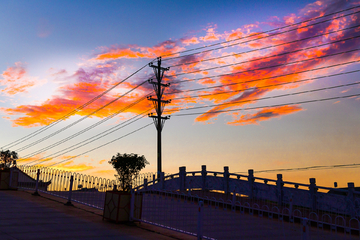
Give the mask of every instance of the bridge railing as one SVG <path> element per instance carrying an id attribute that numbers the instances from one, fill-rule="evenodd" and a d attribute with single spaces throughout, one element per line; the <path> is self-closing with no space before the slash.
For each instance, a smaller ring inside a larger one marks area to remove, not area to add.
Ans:
<path id="1" fill-rule="evenodd" d="M 159 178 L 151 181 L 144 179 L 144 184 L 137 186 L 136 191 L 158 190 L 188 192 L 198 191 L 203 196 L 217 197 L 228 199 L 232 199 L 233 194 L 240 201 L 246 200 L 252 206 L 258 207 L 265 206 L 282 211 L 290 212 L 297 209 L 296 215 L 308 216 L 312 212 L 311 218 L 318 219 L 325 221 L 342 221 L 346 219 L 354 218 L 358 219 L 360 216 L 360 192 L 356 191 L 353 183 L 348 183 L 348 188 L 344 189 L 320 186 L 316 185 L 316 178 L 310 178 L 308 184 L 284 181 L 281 174 L 277 174 L 277 180 L 273 179 L 254 177 L 254 170 L 249 170 L 247 175 L 230 173 L 228 167 L 224 167 L 224 172 L 207 171 L 206 166 L 202 166 L 202 171 L 194 171 L 186 172 L 186 167 L 180 167 L 178 173 L 165 176 L 160 174 Z"/>

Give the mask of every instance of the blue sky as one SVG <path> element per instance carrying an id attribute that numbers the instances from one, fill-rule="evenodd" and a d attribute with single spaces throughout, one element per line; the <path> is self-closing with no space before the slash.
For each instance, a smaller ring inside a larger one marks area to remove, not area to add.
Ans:
<path id="1" fill-rule="evenodd" d="M 161 53 L 190 49 L 231 39 L 231 34 L 251 34 L 307 19 L 358 5 L 355 1 L 317 1 L 201 1 L 1 1 L 0 8 L 4 10 L 0 18 L 0 45 L 2 56 L 0 60 L 0 88 L 1 130 L 0 147 L 36 130 L 121 80 Z M 172 117 L 165 125 L 163 133 L 163 169 L 167 172 L 176 172 L 180 166 L 186 166 L 190 170 L 197 170 L 205 163 L 209 169 L 220 172 L 225 164 L 234 172 L 245 172 L 250 168 L 257 170 L 325 165 L 358 163 L 359 119 L 359 100 L 352 98 L 309 104 L 304 104 L 265 113 L 258 110 L 221 114 L 201 120 L 198 116 Z M 65 169 L 112 177 L 114 172 L 106 161 L 117 152 L 133 152 L 145 155 L 151 164 L 144 170 L 156 172 L 156 134 L 154 125 L 139 132 L 93 152 L 69 161 L 67 165 L 59 165 Z M 284 172 L 284 179 L 307 182 L 309 177 L 315 177 L 326 186 L 336 180 L 343 185 L 350 181 L 359 182 L 355 169 L 342 168 L 327 170 Z M 353 73 L 342 76 L 313 81 L 286 88 L 269 89 L 265 92 L 252 92 L 259 98 L 356 82 L 359 74 Z M 293 96 L 285 99 L 272 99 L 234 107 L 250 107 L 271 105 L 358 93 L 356 86 Z M 96 115 L 42 143 L 20 152 L 20 156 L 25 156 L 97 122 L 136 98 L 132 96 L 100 115 Z M 32 157 L 32 161 L 82 141 L 87 138 L 104 131 L 139 113 L 145 106 L 131 110 L 61 146 Z M 58 162 L 102 144 L 151 122 L 149 118 L 144 119 L 81 149 L 70 152 L 56 159 L 49 160 L 46 164 Z M 182 71 L 212 67 L 262 57 L 296 48 L 264 50 L 252 55 L 191 67 Z M 204 59 L 241 51 L 247 51 L 275 43 L 260 41 L 256 44 L 217 50 L 200 57 Z M 225 99 L 207 99 L 174 103 L 170 108 L 195 106 L 224 103 L 234 98 L 245 99 L 243 95 L 235 95 Z M 94 109 L 149 76 L 151 69 L 147 68 L 129 81 L 129 85 L 122 85 L 112 94 L 90 109 Z M 312 72 L 302 75 L 302 79 L 358 69 L 356 63 L 324 71 Z M 12 149 L 16 150 L 75 121 L 89 112 L 85 111 L 63 122 L 42 135 Z M 309 69 L 357 59 L 359 54 L 340 57 L 299 68 Z M 335 20 L 322 28 L 320 24 L 317 33 L 349 26 L 358 21 L 345 16 L 342 25 Z M 311 30 L 289 33 L 277 42 L 298 39 L 317 32 Z M 181 90 L 216 84 L 202 82 L 176 85 Z M 301 55 L 294 55 L 286 61 L 314 57 L 315 48 Z M 277 72 L 291 71 L 289 66 L 272 72 L 260 72 L 257 76 L 266 77 Z M 238 70 L 234 67 L 221 70 L 209 71 L 209 75 Z M 336 52 L 335 44 L 326 49 L 320 49 L 325 55 Z M 168 75 L 181 73 L 181 69 L 172 67 Z M 221 84 L 235 79 L 211 79 Z M 135 93 L 139 96 L 149 90 L 148 86 Z M 86 84 L 94 92 L 83 93 Z M 275 178 L 276 172 L 260 175 Z M 348 50 L 357 43 L 352 42 L 343 49 Z M 14 81 L 7 80 L 7 73 L 12 74 Z M 20 118 L 28 116 L 21 124 L 16 123 Z M 243 69 L 251 69 L 256 65 L 246 65 Z M 175 63 L 163 61 L 164 67 Z M 63 108 L 65 100 L 73 103 Z M 131 58 L 130 52 L 142 57 Z M 315 46 L 315 42 L 308 42 L 306 46 Z M 203 72 L 195 77 L 209 76 Z M 261 119 L 261 114 L 272 117 Z M 322 43 L 332 40 L 323 38 Z M 12 90 L 20 86 L 22 90 Z M 329 170 L 334 177 L 329 178 Z M 185 41 L 196 39 L 193 43 Z M 268 64 L 265 60 L 261 66 Z"/>

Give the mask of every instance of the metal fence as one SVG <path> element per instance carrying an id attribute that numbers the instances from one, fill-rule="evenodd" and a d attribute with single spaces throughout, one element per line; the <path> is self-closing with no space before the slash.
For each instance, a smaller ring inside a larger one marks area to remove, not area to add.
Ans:
<path id="1" fill-rule="evenodd" d="M 103 209 L 105 200 L 105 192 L 109 190 L 117 189 L 121 186 L 119 180 L 115 180 L 66 171 L 52 168 L 27 166 L 18 166 L 19 171 L 18 187 L 24 189 L 32 190 L 40 192 L 45 192 L 49 194 L 63 198 L 68 199 L 70 194 L 71 194 L 71 201 L 81 203 L 99 209 Z M 149 173 L 144 174 L 140 174 L 137 178 L 133 180 L 132 185 L 135 187 L 143 183 L 145 178 L 148 179 L 156 178 L 156 175 Z M 69 191 L 72 186 L 71 192 Z"/>

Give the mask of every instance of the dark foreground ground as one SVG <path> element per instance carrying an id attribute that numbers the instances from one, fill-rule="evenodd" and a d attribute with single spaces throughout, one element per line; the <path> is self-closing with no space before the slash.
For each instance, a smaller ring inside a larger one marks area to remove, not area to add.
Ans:
<path id="1" fill-rule="evenodd" d="M 75 207 L 64 206 L 66 200 L 42 193 L 40 197 L 32 196 L 31 192 L 19 191 L 0 191 L 0 240 L 45 239 L 100 239 L 127 239 L 131 240 L 152 239 L 166 240 L 171 239 L 197 239 L 195 237 L 156 227 L 143 223 L 132 226 L 124 224 L 117 224 L 102 220 L 102 211 L 79 204 L 74 203 Z M 300 225 L 281 222 L 246 214 L 241 216 L 241 222 L 236 226 L 240 234 L 232 239 L 267 239 L 271 240 L 286 239 L 294 240 L 301 239 L 302 230 Z M 324 239 L 355 239 L 360 237 L 352 237 L 311 228 L 311 240 Z M 281 229 L 281 233 L 274 235 L 276 229 Z"/>

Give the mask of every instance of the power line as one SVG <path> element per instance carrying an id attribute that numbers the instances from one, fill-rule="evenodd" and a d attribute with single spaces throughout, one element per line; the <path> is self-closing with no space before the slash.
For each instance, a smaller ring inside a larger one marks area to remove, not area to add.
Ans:
<path id="1" fill-rule="evenodd" d="M 344 63 L 330 65 L 323 67 L 315 68 L 307 70 L 299 71 L 291 73 L 289 73 L 281 75 L 273 76 L 265 78 L 261 78 L 245 81 L 219 85 L 194 89 L 190 90 L 184 90 L 167 93 L 165 94 L 172 94 L 176 93 L 187 92 L 203 90 L 213 88 L 236 85 L 241 84 L 258 81 L 265 80 L 282 77 L 291 75 L 304 73 L 313 71 L 326 69 L 332 67 L 336 67 L 344 65 L 346 65 L 359 62 L 359 60 L 354 60 L 356 61 L 351 61 Z M 239 71 L 241 72 L 229 73 L 223 74 L 206 77 L 192 79 L 184 80 L 185 81 L 197 81 L 209 78 L 216 78 L 226 76 L 230 76 L 241 73 L 244 73 L 244 71 Z"/>
<path id="2" fill-rule="evenodd" d="M 53 164 L 46 167 L 51 167 L 58 164 L 65 162 L 78 157 L 82 155 L 86 154 L 100 148 L 112 143 L 128 136 L 145 128 L 153 124 L 154 123 L 150 123 L 146 125 L 133 131 L 127 134 L 113 140 L 99 146 L 77 155 L 70 158 Z"/>
<path id="3" fill-rule="evenodd" d="M 36 165 L 42 162 L 47 161 L 46 159 L 50 158 L 55 158 L 65 154 L 89 144 L 102 138 L 129 125 L 141 119 L 147 115 L 144 115 L 152 109 L 148 109 L 142 113 L 135 116 L 127 120 L 120 125 L 116 126 L 113 127 L 104 132 L 100 133 L 76 144 L 56 152 L 36 160 L 30 162 L 25 164 L 26 165 L 33 164 L 31 163 L 40 162 L 33 165 Z M 25 160 L 27 159 L 22 159 Z"/>
<path id="4" fill-rule="evenodd" d="M 355 83 L 345 84 L 329 87 L 323 88 L 304 91 L 294 93 L 290 94 L 286 94 L 269 97 L 255 99 L 251 100 L 247 100 L 239 101 L 228 103 L 204 106 L 190 108 L 182 109 L 180 110 L 190 110 L 209 107 L 219 106 L 229 104 L 248 102 L 267 99 L 276 98 L 287 96 L 294 95 L 325 90 L 355 85 L 360 83 L 359 81 Z M 73 148 L 71 151 L 77 149 L 76 146 L 87 141 L 91 140 L 95 137 L 102 136 L 90 142 L 92 142 L 101 138 L 113 132 L 118 130 L 124 126 L 120 127 L 116 126 L 103 133 L 97 135 L 93 137 L 89 138 L 82 142 L 62 150 L 55 153 L 26 164 L 28 164 L 48 158 L 56 154 L 64 151 L 68 149 Z M 315 79 L 346 74 L 349 73 L 359 72 L 360 70 L 354 70 L 356 71 L 345 72 L 331 75 L 323 76 L 316 78 L 305 79 L 292 82 L 291 83 L 300 82 L 313 80 Z M 28 157 L 32 155 L 33 156 L 42 151 L 47 150 L 59 145 L 58 143 L 52 145 L 48 148 L 44 148 L 32 154 L 26 155 L 23 159 Z M 130 119 L 123 123 L 124 124 L 129 121 L 150 111 L 152 109 L 149 109 L 144 112 Z M 281 84 L 277 84 L 265 86 L 264 87 L 268 87 L 281 85 L 290 84 L 290 83 L 283 83 Z M 178 111 L 177 110 L 169 110 L 164 112 L 169 112 Z M 90 143 L 89 142 L 80 146 L 81 147 Z M 72 139 L 72 136 L 65 139 Z M 61 154 L 68 153 L 66 152 Z M 143 97 L 144 98 L 147 96 Z M 59 156 L 62 154 L 58 155 Z"/>
<path id="5" fill-rule="evenodd" d="M 60 145 L 84 133 L 92 129 L 105 122 L 109 120 L 128 109 L 138 104 L 147 98 L 147 97 L 149 94 L 142 97 L 136 101 L 132 103 L 118 111 L 103 119 L 80 131 L 57 142 L 41 149 L 34 152 L 26 155 L 23 157 L 21 158 L 28 158 L 33 156 L 42 152 L 50 149 Z"/>
<path id="6" fill-rule="evenodd" d="M 360 82 L 355 82 L 353 83 L 345 84 L 328 87 L 320 88 L 309 90 L 291 93 L 284 94 L 266 97 L 248 100 L 244 100 L 238 101 L 229 102 L 225 103 L 202 106 L 187 108 L 181 109 L 184 110 L 191 110 L 204 108 L 213 107 L 219 106 L 232 105 L 240 103 L 252 102 L 255 101 L 271 99 L 283 97 L 298 95 L 300 94 L 309 93 L 321 91 L 333 89 L 342 87 L 346 87 L 355 85 L 360 84 Z M 178 111 L 178 109 L 174 109 L 176 110 L 168 110 L 164 112 L 171 112 Z"/>
<path id="7" fill-rule="evenodd" d="M 344 72 L 333 74 L 304 79 L 294 81 L 275 84 L 264 86 L 257 86 L 258 89 L 284 85 L 297 83 L 310 81 L 323 78 L 338 76 L 353 73 L 359 72 L 360 70 L 354 70 L 352 71 Z M 214 93 L 204 94 L 200 94 L 192 96 L 188 96 L 182 97 L 172 98 L 172 100 L 184 99 L 189 98 L 195 98 L 207 96 L 211 96 L 225 94 L 236 92 L 242 92 L 250 89 L 252 88 L 244 88 L 246 89 L 227 91 L 223 91 Z M 205 88 L 195 89 L 185 90 L 184 92 L 196 91 L 208 89 L 212 88 L 214 87 L 209 87 Z M 265 79 L 259 79 L 251 80 L 251 82 L 259 81 L 269 79 L 267 78 Z M 272 78 L 284 77 L 283 76 L 285 75 L 281 75 L 277 76 L 273 76 Z M 329 68 L 334 66 L 329 66 L 325 68 Z M 241 83 L 237 83 L 235 84 L 240 84 L 245 82 L 239 82 Z M 176 92 L 174 93 L 179 93 L 184 91 L 178 91 L 180 92 Z M 345 65 L 348 63 L 343 63 L 345 64 L 341 64 L 341 65 Z M 291 75 L 295 73 L 291 73 L 287 75 Z M 226 85 L 220 85 L 223 86 L 228 86 Z M 356 62 L 360 61 L 360 60 L 356 61 Z M 313 71 L 314 69 L 310 70 Z M 338 66 L 338 64 L 335 65 Z"/>
<path id="8" fill-rule="evenodd" d="M 241 73 L 257 71 L 258 70 L 262 70 L 270 68 L 279 67 L 281 66 L 295 64 L 304 62 L 317 59 L 321 59 L 338 55 L 346 53 L 348 53 L 360 50 L 360 48 L 340 52 L 317 57 L 294 61 L 292 62 L 288 62 L 284 64 L 280 64 L 276 65 L 263 67 L 232 73 L 233 74 L 237 74 Z M 219 66 L 206 69 L 198 70 L 191 72 L 176 74 L 168 76 L 169 77 L 173 77 L 188 74 L 198 73 L 199 72 L 211 70 L 222 68 L 230 66 L 237 65 L 259 60 L 277 56 L 278 55 L 273 55 L 275 56 L 271 56 L 259 59 L 243 61 L 244 62 L 234 63 L 232 64 Z M 193 81 L 190 79 L 186 79 L 188 80 L 174 81 L 174 83 L 178 83 L 188 81 Z M 351 37 L 351 39 L 360 37 L 360 35 L 355 37 Z M 303 50 L 295 50 L 297 51 L 292 51 L 294 52 L 298 52 Z M 311 48 L 315 48 L 313 47 L 308 47 Z M 208 78 L 212 78 L 210 77 L 205 77 Z M 326 45 L 328 44 L 323 44 Z M 293 52 L 288 52 L 291 53 Z M 231 74 L 226 74 L 229 75 Z"/>
<path id="9" fill-rule="evenodd" d="M 254 173 L 258 173 L 273 172 L 285 171 L 310 170 L 328 169 L 337 168 L 355 168 L 360 167 L 360 163 L 355 163 L 351 164 L 345 164 L 329 165 L 325 165 L 309 166 L 305 167 L 289 168 L 272 169 L 264 170 L 254 171 Z M 245 172 L 234 172 L 237 173 L 247 173 Z"/>
<path id="10" fill-rule="evenodd" d="M 360 11 L 356 11 L 358 12 L 355 12 L 336 17 L 312 24 L 298 28 L 291 29 L 286 31 L 280 32 L 275 33 L 271 35 L 267 35 L 263 37 L 260 37 L 256 39 L 251 39 L 243 42 L 237 43 L 232 44 L 215 48 L 206 50 L 200 52 L 169 58 L 165 58 L 164 61 L 168 61 L 171 60 L 185 57 L 198 54 L 212 51 L 234 46 L 252 41 L 274 36 L 289 32 L 300 29 L 305 28 L 309 28 L 307 27 L 312 26 L 336 19 L 341 18 L 355 14 L 360 12 Z M 285 27 L 278 28 L 267 31 L 254 34 L 243 37 L 233 40 L 225 41 L 218 43 L 201 47 L 174 53 L 166 55 L 163 55 L 163 57 L 167 56 L 174 55 L 181 53 L 192 51 L 209 47 L 227 43 L 230 42 L 248 38 L 260 35 L 274 31 L 278 30 L 283 29 L 292 25 L 298 25 L 312 20 L 307 20 L 296 24 L 292 24 Z M 317 17 L 319 18 L 323 18 L 329 15 L 323 15 L 325 16 Z M 350 9 L 358 8 L 358 7 L 359 6 L 351 8 L 346 10 L 352 10 Z M 333 15 L 340 12 L 336 12 L 336 13 L 329 14 Z"/>
<path id="11" fill-rule="evenodd" d="M 180 116 L 184 116 L 197 115 L 206 114 L 221 113 L 239 111 L 245 111 L 259 109 L 267 108 L 284 106 L 291 105 L 304 104 L 309 103 L 320 102 L 324 101 L 340 99 L 345 98 L 349 98 L 353 97 L 360 96 L 360 92 L 359 94 L 355 94 L 343 96 L 333 97 L 329 98 L 317 99 L 305 101 L 293 102 L 282 104 L 271 105 L 258 107 L 245 108 L 241 108 L 226 110 L 219 110 L 207 112 L 190 113 L 184 114 L 177 114 L 171 115 L 176 117 Z"/>
<path id="12" fill-rule="evenodd" d="M 169 66 L 171 68 L 185 65 L 189 65 L 200 62 L 203 63 L 203 62 L 216 60 L 233 56 L 237 56 L 250 53 L 268 49 L 271 48 L 282 46 L 299 42 L 306 40 L 332 34 L 335 33 L 340 32 L 354 28 L 359 27 L 360 25 L 356 25 L 349 27 L 345 28 L 336 30 L 329 32 L 316 35 L 308 37 L 301 39 L 294 40 L 289 42 L 272 45 L 265 47 L 250 50 L 238 53 L 235 53 L 206 59 L 195 61 L 178 64 Z M 316 48 L 324 45 L 331 44 L 342 41 L 343 40 L 338 40 L 340 41 L 337 41 L 326 43 L 322 45 L 318 45 L 308 48 Z M 257 58 L 260 59 L 264 59 L 262 58 Z M 304 50 L 306 49 L 302 49 L 300 50 Z M 278 55 L 274 55 L 272 56 L 276 56 Z"/>
<path id="13" fill-rule="evenodd" d="M 43 127 L 19 139 L 8 144 L 3 146 L 2 148 L 11 148 L 25 141 L 34 137 L 43 132 L 62 121 L 71 116 L 77 112 L 80 111 L 89 105 L 109 92 L 122 83 L 126 81 L 133 76 L 139 72 L 143 69 L 149 65 L 147 64 L 142 67 L 121 81 L 102 93 L 92 99 L 79 107 L 68 113 L 62 117 Z"/>
<path id="14" fill-rule="evenodd" d="M 96 113 L 107 107 L 113 103 L 117 101 L 128 94 L 136 89 L 148 81 L 144 81 L 125 93 L 106 104 L 92 112 L 78 120 L 56 131 L 51 134 L 25 146 L 20 148 L 15 151 L 17 152 L 22 151 L 48 139 L 69 128 L 77 124 Z"/>

